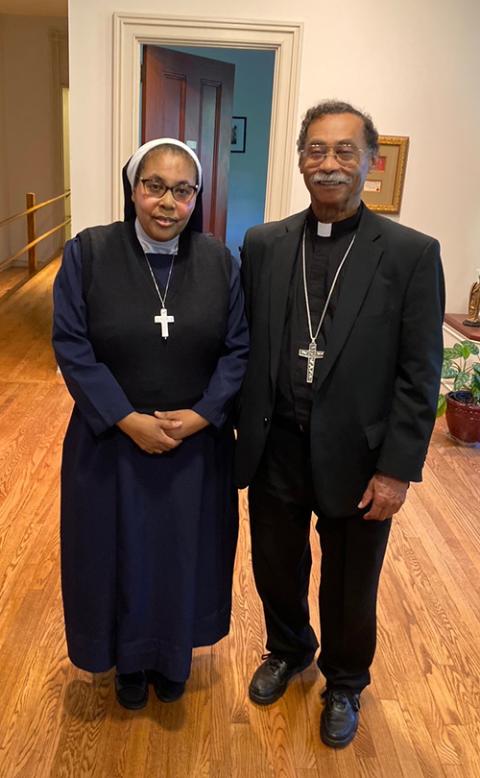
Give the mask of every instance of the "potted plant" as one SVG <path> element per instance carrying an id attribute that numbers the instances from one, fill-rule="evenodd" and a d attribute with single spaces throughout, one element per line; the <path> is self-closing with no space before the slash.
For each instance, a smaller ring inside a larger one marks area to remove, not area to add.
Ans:
<path id="1" fill-rule="evenodd" d="M 454 439 L 463 444 L 470 445 L 480 444 L 480 360 L 471 359 L 478 356 L 480 351 L 479 346 L 468 340 L 464 340 L 455 344 L 452 348 L 445 348 L 442 370 L 442 378 L 453 380 L 453 390 L 439 396 L 437 411 L 437 418 L 445 413 L 449 432 Z"/>

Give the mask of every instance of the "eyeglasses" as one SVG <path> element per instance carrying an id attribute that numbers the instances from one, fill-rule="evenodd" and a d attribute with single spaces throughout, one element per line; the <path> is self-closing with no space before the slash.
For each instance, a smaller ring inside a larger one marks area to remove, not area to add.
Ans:
<path id="1" fill-rule="evenodd" d="M 175 201 L 182 203 L 189 203 L 198 189 L 198 185 L 192 185 L 185 183 L 181 183 L 174 186 L 170 187 L 165 184 L 160 180 L 152 178 L 142 178 L 140 180 L 143 186 L 144 192 L 148 195 L 159 199 L 163 198 L 167 191 L 171 191 L 172 194 Z"/>
<path id="2" fill-rule="evenodd" d="M 332 147 L 322 144 L 312 143 L 301 150 L 301 154 L 309 160 L 315 162 L 323 162 L 327 157 L 331 153 L 340 164 L 347 165 L 357 163 L 360 159 L 361 155 L 367 151 L 350 144 L 338 144 Z"/>

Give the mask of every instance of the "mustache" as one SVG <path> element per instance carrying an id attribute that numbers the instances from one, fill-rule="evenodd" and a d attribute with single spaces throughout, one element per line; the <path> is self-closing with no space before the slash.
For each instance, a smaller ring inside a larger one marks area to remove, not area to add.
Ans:
<path id="1" fill-rule="evenodd" d="M 353 178 L 345 174 L 340 173 L 336 172 L 332 173 L 328 173 L 316 172 L 310 178 L 311 183 L 318 184 L 326 183 L 329 184 L 350 184 L 353 182 Z"/>

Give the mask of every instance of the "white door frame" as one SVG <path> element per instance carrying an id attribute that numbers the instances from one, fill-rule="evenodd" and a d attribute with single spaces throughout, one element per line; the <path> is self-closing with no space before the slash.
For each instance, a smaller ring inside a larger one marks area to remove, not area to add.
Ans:
<path id="1" fill-rule="evenodd" d="M 238 20 L 123 13 L 114 13 L 113 78 L 113 154 L 112 207 L 114 219 L 122 218 L 123 192 L 118 172 L 137 147 L 140 123 L 140 72 L 141 48 L 142 44 L 167 45 L 196 45 L 206 47 L 271 50 L 275 52 L 275 59 L 265 211 L 265 221 L 280 219 L 289 214 L 296 129 L 300 50 L 303 27 L 301 23 Z"/>

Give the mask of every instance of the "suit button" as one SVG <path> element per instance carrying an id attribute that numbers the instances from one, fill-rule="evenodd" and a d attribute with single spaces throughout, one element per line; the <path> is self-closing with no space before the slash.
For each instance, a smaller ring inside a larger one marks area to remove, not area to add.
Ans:
<path id="1" fill-rule="evenodd" d="M 269 418 L 268 417 L 264 417 L 264 423 L 266 426 L 269 422 Z"/>

